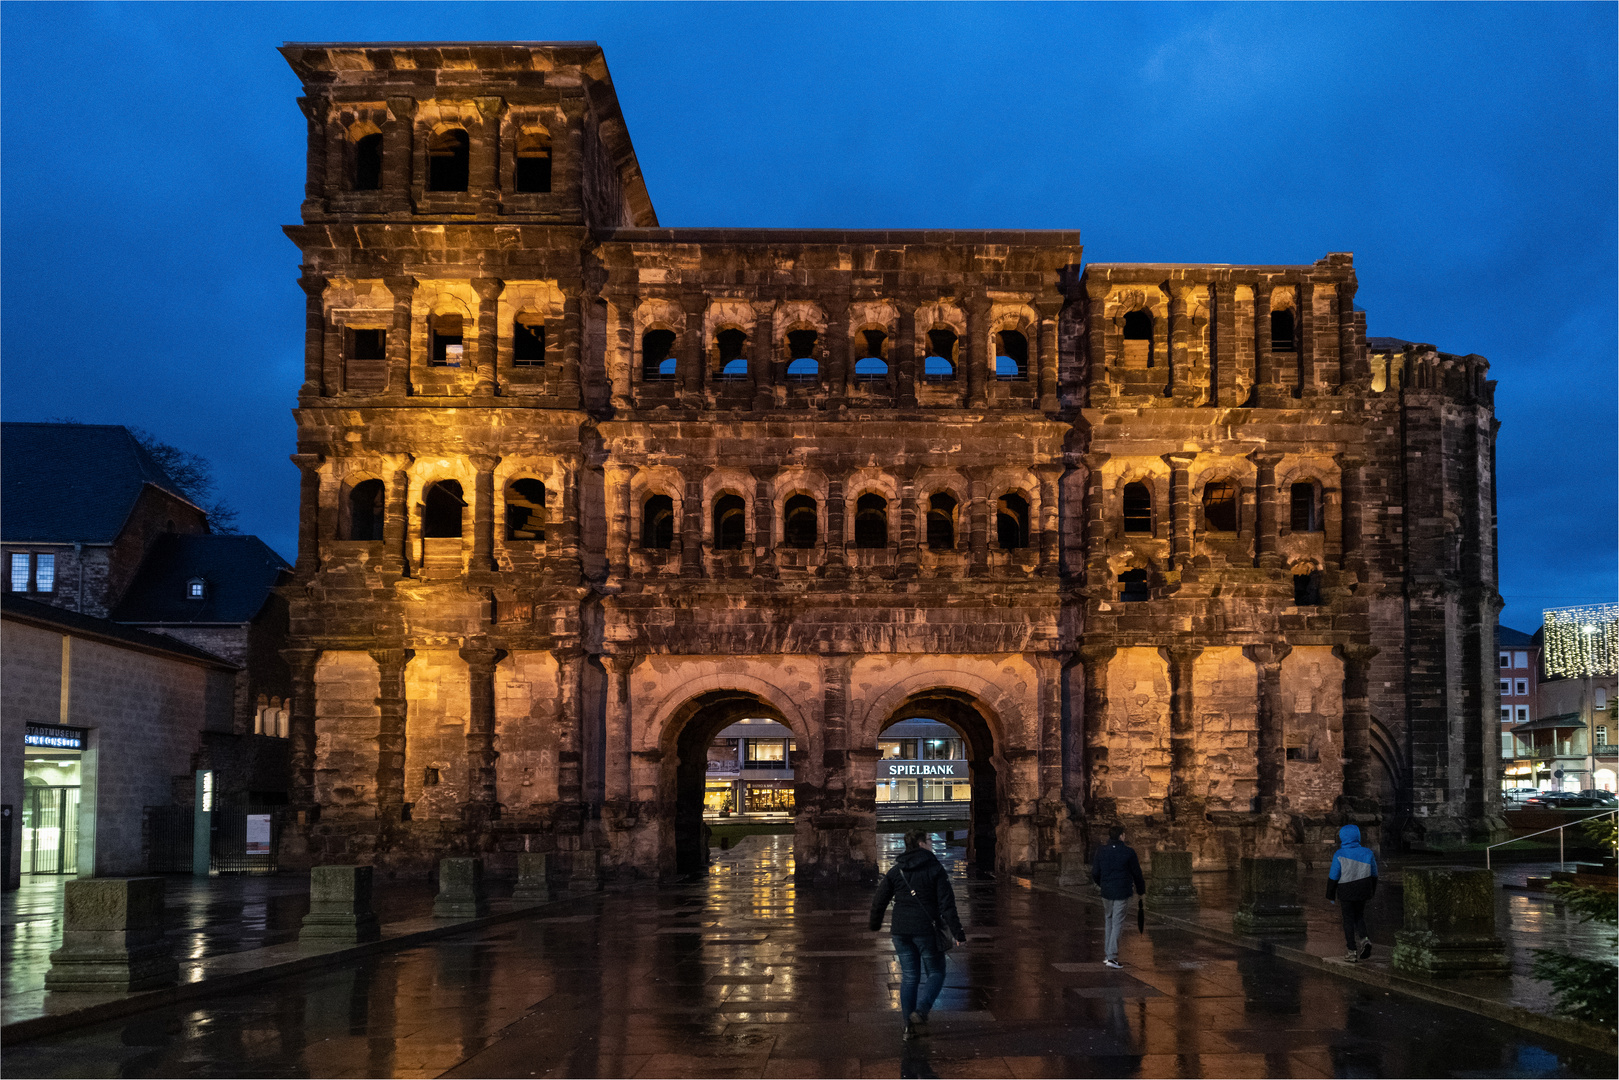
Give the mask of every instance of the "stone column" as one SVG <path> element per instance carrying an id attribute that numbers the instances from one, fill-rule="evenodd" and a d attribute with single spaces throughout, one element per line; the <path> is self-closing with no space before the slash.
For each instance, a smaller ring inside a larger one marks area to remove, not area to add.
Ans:
<path id="1" fill-rule="evenodd" d="M 1270 317 L 1274 289 L 1267 284 L 1257 284 L 1253 286 L 1254 298 L 1254 318 L 1253 322 L 1255 358 L 1255 400 L 1262 407 L 1276 407 L 1277 386 L 1274 356 L 1271 349 L 1271 336 Z"/>
<path id="2" fill-rule="evenodd" d="M 703 573 L 702 549 L 704 530 L 703 516 L 706 509 L 703 496 L 703 483 L 711 469 L 703 466 L 686 466 L 681 469 L 684 486 L 681 521 L 681 571 L 683 575 L 695 577 Z"/>
<path id="3" fill-rule="evenodd" d="M 1267 813 L 1277 809 L 1285 809 L 1284 783 L 1285 779 L 1284 717 L 1281 705 L 1280 673 L 1282 661 L 1292 648 L 1285 641 L 1245 646 L 1244 653 L 1258 668 L 1258 698 L 1256 712 L 1258 732 L 1258 810 Z"/>
<path id="4" fill-rule="evenodd" d="M 1054 810 L 1060 805 L 1063 791 L 1062 704 L 1062 656 L 1056 653 L 1042 652 L 1032 656 L 1038 676 L 1039 737 L 1037 758 L 1038 786 L 1037 798 L 1041 804 Z M 1049 851 L 1039 851 L 1036 859 L 1043 860 L 1049 858 Z M 1055 841 L 1055 834 L 1046 839 Z"/>
<path id="5" fill-rule="evenodd" d="M 634 320 L 635 298 L 625 294 L 608 296 L 613 314 L 609 352 L 619 356 L 619 362 L 608 364 L 611 406 L 616 415 L 632 409 L 632 388 L 639 379 L 634 369 Z"/>
<path id="6" fill-rule="evenodd" d="M 557 791 L 564 815 L 583 812 L 583 740 L 580 678 L 583 665 L 583 651 L 575 647 L 553 650 L 557 665 L 556 723 L 558 755 Z"/>
<path id="7" fill-rule="evenodd" d="M 1295 396 L 1301 399 L 1316 396 L 1315 375 L 1315 333 L 1314 286 L 1306 280 L 1295 285 L 1295 345 L 1298 370 L 1298 386 Z"/>
<path id="8" fill-rule="evenodd" d="M 488 646 L 486 641 L 460 648 L 460 655 L 467 665 L 469 681 L 469 712 L 467 732 L 468 787 L 464 815 L 468 824 L 475 826 L 498 816 L 496 728 L 496 700 L 495 679 L 497 664 L 506 652 Z"/>
<path id="9" fill-rule="evenodd" d="M 683 337 L 681 354 L 677 359 L 679 394 L 683 403 L 691 407 L 700 407 L 702 398 L 706 360 L 706 343 L 704 339 L 704 326 L 708 300 L 704 294 L 687 294 L 681 298 L 686 315 L 686 331 Z"/>
<path id="10" fill-rule="evenodd" d="M 609 462 L 603 466 L 607 522 L 607 569 L 609 580 L 615 581 L 629 574 L 629 556 L 633 526 L 633 498 L 632 487 L 633 477 L 638 470 L 636 466 Z"/>
<path id="11" fill-rule="evenodd" d="M 1370 741 L 1369 671 L 1371 662 L 1380 650 L 1376 646 L 1351 644 L 1335 646 L 1334 651 L 1343 662 L 1343 711 L 1342 792 L 1346 808 L 1352 810 L 1371 810 L 1376 808 L 1376 798 L 1372 783 L 1373 774 Z"/>
<path id="12" fill-rule="evenodd" d="M 849 315 L 850 302 L 844 295 L 828 299 L 826 303 L 827 319 L 827 340 L 825 345 L 828 363 L 827 379 L 831 401 L 834 407 L 843 407 L 850 393 L 853 380 L 852 365 L 850 360 Z"/>
<path id="13" fill-rule="evenodd" d="M 1101 451 L 1082 455 L 1081 461 L 1085 469 L 1084 543 L 1087 584 L 1093 589 L 1104 587 L 1108 579 L 1106 558 L 1107 540 L 1107 522 L 1105 514 L 1105 498 L 1103 468 L 1110 455 Z"/>
<path id="14" fill-rule="evenodd" d="M 500 147 L 499 134 L 505 103 L 500 96 L 473 98 L 482 121 L 469 149 L 469 192 L 478 197 L 478 212 L 481 217 L 492 218 L 498 216 L 500 208 L 500 181 L 499 177 Z"/>
<path id="15" fill-rule="evenodd" d="M 280 650 L 280 655 L 288 666 L 291 695 L 288 704 L 288 734 L 290 745 L 290 800 L 302 823 L 316 807 L 314 776 L 316 760 L 316 694 L 315 671 L 321 652 L 319 648 L 295 647 Z"/>
<path id="16" fill-rule="evenodd" d="M 396 395 L 410 395 L 412 391 L 410 376 L 411 365 L 412 305 L 417 280 L 412 277 L 389 277 L 383 281 L 393 297 L 392 325 L 387 335 L 386 346 L 388 373 L 387 392 Z"/>
<path id="17" fill-rule="evenodd" d="M 891 347 L 891 358 L 897 370 L 897 403 L 902 408 L 917 408 L 917 364 L 915 336 L 915 315 L 914 302 L 909 299 L 901 299 L 898 303 L 896 336 Z"/>
<path id="18" fill-rule="evenodd" d="M 1059 326 L 1063 304 L 1061 298 L 1038 301 L 1035 306 L 1039 318 L 1038 337 L 1038 408 L 1045 412 L 1056 412 L 1059 407 L 1058 383 L 1059 379 Z"/>
<path id="19" fill-rule="evenodd" d="M 825 542 L 824 572 L 831 577 L 840 577 L 846 574 L 844 474 L 840 471 L 834 472 L 828 470 L 828 491 L 826 511 L 827 523 Z"/>
<path id="20" fill-rule="evenodd" d="M 319 569 L 321 465 L 325 458 L 318 454 L 298 453 L 289 457 L 300 470 L 299 528 L 295 573 L 301 579 L 312 577 Z"/>
<path id="21" fill-rule="evenodd" d="M 384 523 L 384 570 L 409 576 L 410 570 L 408 544 L 410 475 L 406 469 L 401 468 L 394 471 L 388 486 Z"/>
<path id="22" fill-rule="evenodd" d="M 1087 404 L 1099 405 L 1113 397 L 1115 392 L 1111 372 L 1107 363 L 1107 343 L 1111 332 L 1104 314 L 1109 286 L 1106 281 L 1086 279 L 1088 333 L 1086 337 L 1088 356 L 1087 369 Z"/>
<path id="23" fill-rule="evenodd" d="M 417 104 L 414 99 L 406 97 L 387 98 L 390 119 L 383 127 L 384 146 L 383 183 L 386 202 L 390 212 L 408 214 L 413 209 L 414 144 L 414 119 Z"/>
<path id="24" fill-rule="evenodd" d="M 1059 464 L 1046 464 L 1034 468 L 1039 480 L 1040 504 L 1039 535 L 1039 572 L 1042 576 L 1056 576 L 1059 571 L 1059 480 L 1063 472 L 1063 466 Z"/>
<path id="25" fill-rule="evenodd" d="M 328 153 L 328 143 L 334 133 L 329 122 L 331 101 L 323 97 L 300 97 L 297 102 L 306 119 L 306 173 L 305 194 L 301 212 L 305 218 L 326 212 L 328 188 L 333 186 L 331 173 L 342 169 L 341 159 L 333 163 Z"/>
<path id="26" fill-rule="evenodd" d="M 1170 718 L 1170 775 L 1166 811 L 1171 821 L 1199 821 L 1202 817 L 1201 801 L 1194 798 L 1193 779 L 1196 773 L 1196 727 L 1193 679 L 1195 661 L 1204 649 L 1200 646 L 1171 646 L 1165 650 L 1171 687 Z"/>
<path id="27" fill-rule="evenodd" d="M 1278 547 L 1277 493 L 1276 488 L 1275 469 L 1280 460 L 1280 454 L 1249 454 L 1257 469 L 1255 542 L 1256 564 L 1263 569 L 1279 569 L 1282 565 Z"/>
<path id="28" fill-rule="evenodd" d="M 560 542 L 557 546 L 559 559 L 569 574 L 583 575 L 582 549 L 580 519 L 580 480 L 583 469 L 583 461 L 578 457 L 567 457 L 562 459 L 563 473 L 563 489 L 561 495 L 561 508 L 562 520 L 558 523 L 557 532 Z M 553 535 L 548 528 L 547 534 L 548 542 Z"/>
<path id="29" fill-rule="evenodd" d="M 407 703 L 405 676 L 407 664 L 414 654 L 412 650 L 401 648 L 378 648 L 369 651 L 378 668 L 379 690 L 376 703 L 380 711 L 376 775 L 376 802 L 379 821 L 386 825 L 401 822 L 404 799 Z"/>
<path id="30" fill-rule="evenodd" d="M 775 551 L 776 547 L 774 512 L 774 483 L 777 471 L 774 466 L 760 466 L 750 470 L 755 482 L 753 499 L 755 560 L 754 572 L 758 577 L 773 578 L 778 576 Z"/>
<path id="31" fill-rule="evenodd" d="M 309 273 L 307 267 L 298 282 L 306 295 L 306 324 L 304 353 L 305 361 L 304 381 L 298 392 L 300 397 L 323 396 L 328 393 L 328 386 L 338 388 L 326 379 L 326 322 L 324 308 L 324 293 L 328 283 L 327 278 Z"/>
<path id="32" fill-rule="evenodd" d="M 1355 327 L 1353 300 L 1357 290 L 1357 282 L 1351 278 L 1337 285 L 1338 302 L 1339 376 L 1341 385 L 1370 385 L 1369 365 L 1359 349 Z"/>
<path id="33" fill-rule="evenodd" d="M 495 517 L 494 510 L 493 471 L 501 458 L 489 455 L 471 455 L 469 460 L 476 470 L 474 482 L 472 569 L 480 571 L 497 569 L 494 558 L 494 539 Z"/>
<path id="34" fill-rule="evenodd" d="M 1190 380 L 1191 370 L 1188 347 L 1191 320 L 1187 310 L 1187 301 L 1184 288 L 1179 287 L 1179 283 L 1171 282 L 1164 287 L 1168 297 L 1168 328 L 1169 362 L 1164 396 L 1173 398 L 1177 406 L 1191 406 L 1195 390 Z"/>
<path id="35" fill-rule="evenodd" d="M 988 559 L 989 508 L 987 499 L 989 471 L 983 467 L 974 467 L 967 470 L 969 485 L 970 507 L 970 555 L 969 576 L 982 576 L 989 572 Z"/>
<path id="36" fill-rule="evenodd" d="M 916 481 L 917 469 L 913 466 L 905 466 L 894 469 L 895 478 L 900 487 L 901 500 L 898 557 L 898 576 L 903 579 L 915 578 L 919 571 L 919 552 L 926 529 L 921 524 L 924 511 L 919 505 L 919 496 Z"/>
<path id="37" fill-rule="evenodd" d="M 1235 404 L 1237 367 L 1236 348 L 1234 287 L 1227 283 L 1211 283 L 1209 287 L 1212 307 L 1209 332 L 1209 403 L 1211 407 L 1229 406 Z"/>
<path id="38" fill-rule="evenodd" d="M 749 369 L 753 390 L 753 408 L 762 411 L 774 406 L 775 364 L 775 345 L 773 333 L 773 316 L 776 300 L 755 302 L 754 306 L 755 322 L 751 348 L 752 356 Z"/>
<path id="39" fill-rule="evenodd" d="M 605 798 L 608 805 L 628 807 L 633 797 L 632 772 L 632 753 L 633 743 L 630 675 L 638 659 L 635 655 L 606 654 L 602 658 L 606 665 L 609 682 L 606 698 L 606 753 Z"/>
<path id="40" fill-rule="evenodd" d="M 1175 571 L 1181 572 L 1191 565 L 1194 549 L 1195 527 L 1190 489 L 1190 466 L 1197 456 L 1195 452 L 1178 452 L 1161 456 L 1171 470 L 1170 491 L 1171 561 Z"/>
<path id="41" fill-rule="evenodd" d="M 991 307 L 988 297 L 981 293 L 974 293 L 967 306 L 967 353 L 966 360 L 967 372 L 966 405 L 970 408 L 982 408 L 988 405 L 986 383 L 988 378 L 989 350 L 988 336 Z"/>
<path id="42" fill-rule="evenodd" d="M 471 283 L 479 298 L 476 368 L 473 394 L 483 396 L 492 396 L 499 392 L 497 371 L 498 361 L 498 300 L 505 283 L 499 278 L 474 278 Z"/>
<path id="43" fill-rule="evenodd" d="M 1114 646 L 1086 645 L 1076 650 L 1076 655 L 1083 666 L 1084 678 L 1083 742 L 1085 751 L 1082 781 L 1087 803 L 1088 814 L 1106 820 L 1116 817 L 1115 802 L 1108 794 L 1108 772 L 1107 715 L 1108 707 L 1107 676 L 1109 664 L 1118 651 Z"/>
<path id="44" fill-rule="evenodd" d="M 1363 546 L 1364 530 L 1363 525 L 1366 503 L 1364 476 L 1365 460 L 1355 455 L 1337 455 L 1340 472 L 1341 504 L 1341 544 L 1340 567 L 1346 571 L 1353 571 L 1364 581 L 1366 562 Z"/>
<path id="45" fill-rule="evenodd" d="M 581 298 L 582 282 L 567 282 L 563 284 L 564 298 L 562 328 L 561 368 L 555 385 L 557 405 L 566 409 L 578 409 L 581 404 L 581 390 L 580 377 L 583 334 L 583 306 Z"/>

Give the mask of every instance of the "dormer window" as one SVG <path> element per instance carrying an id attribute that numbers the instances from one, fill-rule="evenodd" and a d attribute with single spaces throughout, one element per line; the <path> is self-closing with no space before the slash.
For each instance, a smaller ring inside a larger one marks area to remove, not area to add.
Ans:
<path id="1" fill-rule="evenodd" d="M 206 583 L 204 578 L 191 578 L 186 585 L 186 599 L 197 600 L 206 599 Z"/>

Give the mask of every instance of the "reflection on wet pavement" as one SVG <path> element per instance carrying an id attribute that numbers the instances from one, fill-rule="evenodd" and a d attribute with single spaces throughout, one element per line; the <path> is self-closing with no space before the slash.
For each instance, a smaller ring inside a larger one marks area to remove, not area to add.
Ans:
<path id="1" fill-rule="evenodd" d="M 868 933 L 869 889 L 803 890 L 794 884 L 791 836 L 754 836 L 717 856 L 704 882 L 588 895 L 550 908 L 534 918 L 273 983 L 201 1006 L 177 1007 L 3 1050 L 7 1076 L 1259 1076 L 1612 1076 L 1613 1059 L 1171 930 L 1127 934 L 1122 973 L 1101 966 L 1099 911 L 1071 899 L 1006 883 L 965 880 L 959 845 L 949 846 L 935 839 L 952 870 L 971 945 L 950 955 L 948 979 L 927 1040 L 903 1044 L 897 1005 L 898 971 L 885 933 Z M 898 851 L 899 836 L 883 836 L 886 860 Z"/>

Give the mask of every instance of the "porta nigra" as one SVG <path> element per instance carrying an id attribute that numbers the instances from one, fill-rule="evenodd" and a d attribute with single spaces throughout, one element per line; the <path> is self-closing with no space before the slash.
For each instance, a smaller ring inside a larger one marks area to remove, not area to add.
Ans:
<path id="1" fill-rule="evenodd" d="M 1491 832 L 1498 819 L 1493 387 L 1484 358 L 1366 334 L 1351 255 L 1331 253 L 1308 265 L 1085 264 L 1078 232 L 690 229 L 659 226 L 601 50 L 593 44 L 292 44 L 281 50 L 304 84 L 309 147 L 302 223 L 285 230 L 302 254 L 307 349 L 296 411 L 302 504 L 290 634 L 295 815 L 284 858 L 420 871 L 442 855 L 480 853 L 498 866 L 529 850 L 615 876 L 674 876 L 702 866 L 704 754 L 713 735 L 741 718 L 770 718 L 792 729 L 796 870 L 806 881 L 857 881 L 875 873 L 877 738 L 892 722 L 927 717 L 959 730 L 970 758 L 971 859 L 986 872 L 1027 873 L 1121 821 L 1140 850 L 1189 849 L 1202 869 L 1258 853 L 1321 854 L 1345 820 L 1367 827 L 1374 842 L 1441 846 Z"/>

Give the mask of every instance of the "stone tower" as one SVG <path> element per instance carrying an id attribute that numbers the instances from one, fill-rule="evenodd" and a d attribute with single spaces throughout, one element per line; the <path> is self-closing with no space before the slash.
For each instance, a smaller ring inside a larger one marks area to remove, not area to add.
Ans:
<path id="1" fill-rule="evenodd" d="M 699 867 L 707 742 L 738 717 L 774 718 L 794 732 L 796 866 L 808 880 L 861 880 L 874 872 L 876 739 L 888 723 L 924 716 L 956 726 L 970 749 L 973 859 L 983 870 L 1024 870 L 1081 847 L 1098 824 L 1129 822 L 1138 848 L 1186 847 L 1207 867 L 1250 853 L 1321 848 L 1345 819 L 1433 844 L 1488 831 L 1496 812 L 1492 387 L 1483 361 L 1404 343 L 1370 348 L 1348 254 L 1301 266 L 1087 265 L 1076 232 L 696 229 L 659 228 L 600 49 L 592 43 L 288 44 L 310 130 L 303 223 L 286 230 L 303 255 L 307 366 L 297 405 L 301 537 L 291 602 L 296 836 L 286 857 L 416 868 L 447 852 L 577 852 L 619 874 L 670 875 Z"/>

